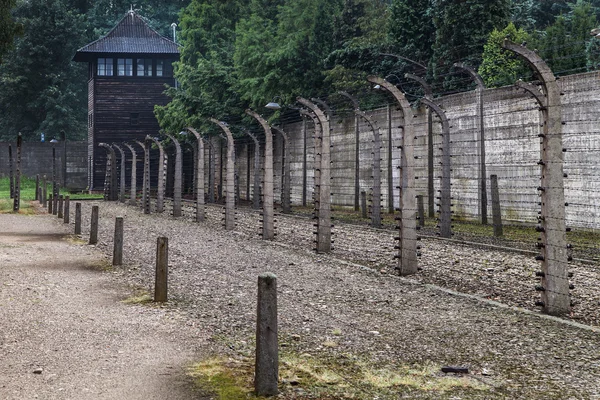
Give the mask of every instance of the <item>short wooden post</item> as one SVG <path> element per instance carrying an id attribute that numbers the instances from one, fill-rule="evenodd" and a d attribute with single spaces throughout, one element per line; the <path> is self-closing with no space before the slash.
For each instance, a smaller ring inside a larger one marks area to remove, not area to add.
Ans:
<path id="1" fill-rule="evenodd" d="M 64 218 L 63 213 L 64 200 L 63 195 L 59 195 L 58 203 L 57 218 L 62 219 Z"/>
<path id="2" fill-rule="evenodd" d="M 361 206 L 362 218 L 366 218 L 365 219 L 368 217 L 367 200 L 367 196 L 365 191 L 361 191 L 360 194 L 361 202 Z"/>
<path id="3" fill-rule="evenodd" d="M 53 196 L 51 193 L 48 197 L 48 214 L 53 214 Z"/>
<path id="4" fill-rule="evenodd" d="M 167 289 L 168 267 L 168 237 L 157 237 L 156 264 L 155 290 L 154 299 L 155 302 L 167 302 Z"/>
<path id="5" fill-rule="evenodd" d="M 19 132 L 17 139 L 17 145 L 16 168 L 14 180 L 14 184 L 13 211 L 17 213 L 20 209 L 21 187 L 21 162 L 22 140 L 22 136 Z"/>
<path id="6" fill-rule="evenodd" d="M 10 143 L 8 146 L 9 167 L 9 178 L 10 194 L 10 198 L 13 199 L 14 197 L 14 180 L 13 167 L 12 146 Z"/>
<path id="7" fill-rule="evenodd" d="M 112 265 L 115 266 L 122 265 L 123 251 L 123 217 L 116 217 L 115 222 L 114 237 L 113 258 Z"/>
<path id="8" fill-rule="evenodd" d="M 42 182 L 42 199 L 43 203 L 42 205 L 44 208 L 47 207 L 47 179 L 46 175 L 43 175 Z"/>
<path id="9" fill-rule="evenodd" d="M 82 203 L 78 202 L 75 205 L 75 226 L 74 233 L 79 235 L 80 233 L 81 235 L 81 204 Z"/>
<path id="10" fill-rule="evenodd" d="M 57 215 L 58 211 L 58 207 L 59 195 L 60 190 L 58 184 L 56 184 L 54 185 L 56 189 L 55 193 L 53 193 L 53 206 L 52 213 L 53 215 Z"/>
<path id="11" fill-rule="evenodd" d="M 494 236 L 499 237 L 503 236 L 503 228 L 502 224 L 500 203 L 498 182 L 497 175 L 490 175 L 491 183 L 492 210 Z"/>
<path id="12" fill-rule="evenodd" d="M 92 207 L 91 219 L 90 230 L 89 244 L 91 245 L 93 244 L 97 244 L 98 238 L 98 224 L 99 208 L 97 205 Z"/>
<path id="13" fill-rule="evenodd" d="M 70 221 L 70 196 L 66 196 L 64 202 L 64 223 L 68 224 Z"/>
<path id="14" fill-rule="evenodd" d="M 255 391 L 258 396 L 273 396 L 278 394 L 278 356 L 277 317 L 277 276 L 271 273 L 264 273 L 258 276 L 258 291 L 257 312 L 256 335 L 255 383 Z"/>
<path id="15" fill-rule="evenodd" d="M 41 187 L 37 189 L 37 198 L 40 204 L 43 205 L 44 200 L 43 199 L 43 191 Z"/>
<path id="16" fill-rule="evenodd" d="M 424 210 L 424 202 L 423 195 L 418 195 L 417 198 L 417 202 L 418 220 L 419 220 L 418 224 L 420 227 L 424 227 L 425 225 Z"/>
<path id="17" fill-rule="evenodd" d="M 39 191 L 40 187 L 40 179 L 39 174 L 36 174 L 36 183 L 35 196 L 35 200 L 40 201 Z"/>

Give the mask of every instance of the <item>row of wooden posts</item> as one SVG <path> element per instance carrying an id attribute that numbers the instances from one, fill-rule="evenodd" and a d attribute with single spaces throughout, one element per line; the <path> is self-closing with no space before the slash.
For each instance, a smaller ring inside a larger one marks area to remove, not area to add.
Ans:
<path id="1" fill-rule="evenodd" d="M 256 334 L 255 387 L 256 393 L 260 396 L 272 396 L 278 394 L 278 353 L 277 310 L 277 277 L 271 273 L 265 273 L 258 276 L 258 284 Z M 168 298 L 168 237 L 157 237 L 154 297 L 154 302 L 166 302 Z M 59 195 L 57 199 L 50 194 L 48 201 L 40 192 L 39 203 L 47 203 L 48 213 L 62 219 L 66 223 L 70 223 L 70 196 Z M 123 264 L 124 225 L 124 218 L 117 215 L 115 219 L 112 266 L 119 266 Z M 89 240 L 90 245 L 97 244 L 98 238 L 99 206 L 93 205 L 91 212 Z M 75 202 L 75 234 L 81 234 L 81 202 Z"/>

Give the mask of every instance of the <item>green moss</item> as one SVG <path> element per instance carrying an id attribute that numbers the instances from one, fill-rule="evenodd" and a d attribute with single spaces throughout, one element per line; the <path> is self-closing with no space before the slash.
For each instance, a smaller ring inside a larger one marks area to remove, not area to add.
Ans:
<path id="1" fill-rule="evenodd" d="M 348 354 L 314 356 L 306 353 L 300 354 L 292 351 L 280 352 L 279 374 L 280 380 L 280 399 L 371 399 L 375 397 L 382 399 L 394 399 L 403 393 L 411 393 L 420 398 L 446 398 L 457 395 L 473 398 L 484 398 L 490 387 L 469 375 L 447 375 L 440 373 L 440 365 L 429 363 L 421 365 L 407 365 L 378 367 L 368 360 Z M 214 394 L 216 399 L 222 400 L 252 398 L 257 399 L 253 392 L 253 381 L 254 365 L 251 357 L 236 359 L 220 357 L 211 357 L 192 366 L 189 373 L 195 380 L 198 386 Z"/>

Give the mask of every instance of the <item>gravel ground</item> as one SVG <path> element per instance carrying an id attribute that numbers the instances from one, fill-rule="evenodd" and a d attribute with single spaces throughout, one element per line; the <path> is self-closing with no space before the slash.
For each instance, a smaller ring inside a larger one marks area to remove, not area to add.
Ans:
<path id="1" fill-rule="evenodd" d="M 485 250 L 434 240 L 423 240 L 422 271 L 412 279 L 403 279 L 390 274 L 394 243 L 392 232 L 342 224 L 335 227 L 335 249 L 332 255 L 317 255 L 308 250 L 312 247 L 312 220 L 278 215 L 276 242 L 258 240 L 259 213 L 239 209 L 237 230 L 226 232 L 221 227 L 221 207 L 207 207 L 207 221 L 200 224 L 190 222 L 191 209 L 186 210 L 186 218 L 176 220 L 166 215 L 145 215 L 137 208 L 114 203 L 83 202 L 84 240 L 88 231 L 89 215 L 92 204 L 100 205 L 100 242 L 97 247 L 107 255 L 111 254 L 114 216 L 125 217 L 125 266 L 117 271 L 119 278 L 130 284 L 148 289 L 152 288 L 156 237 L 169 237 L 169 286 L 172 308 L 184 314 L 189 324 L 197 324 L 207 331 L 224 352 L 234 355 L 252 354 L 257 274 L 267 270 L 278 275 L 280 332 L 282 347 L 319 358 L 362 357 L 370 363 L 392 369 L 427 364 L 468 366 L 473 378 L 486 387 L 485 391 L 463 393 L 457 389 L 446 398 L 600 399 L 600 337 L 598 328 L 581 328 L 572 323 L 495 305 L 476 299 L 448 292 L 423 283 L 434 283 L 516 306 L 529 306 L 535 299 L 533 271 L 539 266 L 529 257 L 504 252 Z M 580 289 L 573 293 L 577 304 L 573 317 L 597 325 L 598 284 L 596 275 L 586 278 L 587 271 L 575 274 Z M 437 392 L 406 392 L 401 389 L 392 398 L 444 398 Z M 364 398 L 376 398 L 366 393 Z"/>
<path id="2" fill-rule="evenodd" d="M 67 233 L 73 229 L 45 215 L 28 216 L 0 214 L 0 325 L 0 398 L 4 400 L 45 399 L 129 399 L 184 400 L 201 398 L 187 376 L 187 368 L 193 360 L 201 357 L 200 349 L 205 350 L 210 333 L 192 325 L 175 310 L 157 307 L 126 305 L 120 302 L 131 290 L 114 274 L 100 272 L 107 264 L 104 255 L 93 247 L 74 244 Z"/>

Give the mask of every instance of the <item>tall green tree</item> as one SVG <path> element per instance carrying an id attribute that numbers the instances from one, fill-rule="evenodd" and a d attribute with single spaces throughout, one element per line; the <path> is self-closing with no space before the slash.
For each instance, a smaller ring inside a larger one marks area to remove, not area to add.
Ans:
<path id="1" fill-rule="evenodd" d="M 12 15 L 12 11 L 16 4 L 16 0 L 0 0 L 0 64 L 2 61 L 2 55 L 12 46 L 14 35 L 20 32 L 20 26 L 17 24 Z"/>
<path id="2" fill-rule="evenodd" d="M 422 64 L 427 65 L 433 54 L 433 46 L 435 38 L 435 30 L 431 16 L 430 5 L 428 1 L 416 0 L 393 0 L 390 9 L 390 15 L 387 28 L 388 41 L 390 45 L 390 51 L 409 58 Z"/>
<path id="3" fill-rule="evenodd" d="M 502 29 L 508 24 L 510 16 L 510 0 L 433 0 L 431 9 L 436 32 L 432 58 L 430 63 L 433 74 L 438 83 L 444 82 L 443 90 L 456 90 L 471 86 L 471 81 L 450 74 L 454 62 L 463 62 L 472 66 L 480 65 L 483 47 L 487 40 L 490 33 L 495 29 Z"/>
<path id="4" fill-rule="evenodd" d="M 266 13 L 259 7 L 264 0 L 252 1 L 251 14 L 238 25 L 236 41 L 235 60 L 240 96 L 253 107 L 260 107 L 275 96 L 281 96 L 284 102 L 289 103 L 298 95 L 311 96 L 323 89 L 323 77 L 324 59 L 333 48 L 333 27 L 331 16 L 335 15 L 338 2 L 330 0 L 325 1 L 313 0 L 281 1 L 277 8 L 277 13 Z"/>
<path id="5" fill-rule="evenodd" d="M 529 77 L 530 70 L 523 60 L 512 52 L 502 48 L 502 42 L 506 38 L 516 43 L 521 43 L 530 41 L 531 37 L 523 28 L 517 29 L 511 21 L 507 27 L 502 30 L 494 29 L 490 35 L 488 40 L 484 47 L 481 64 L 478 71 L 484 81 L 486 87 L 494 87 L 505 86 L 514 84 L 516 80 Z"/>
<path id="6" fill-rule="evenodd" d="M 13 138 L 18 132 L 22 132 L 24 139 L 33 139 L 41 131 L 46 131 L 50 138 L 64 129 L 70 138 L 84 137 L 86 130 L 86 68 L 70 61 L 74 51 L 85 42 L 85 24 L 82 16 L 69 10 L 62 1 L 29 0 L 18 2 L 14 14 L 17 22 L 23 26 L 23 35 L 16 38 L 14 48 L 7 53 L 0 68 L 0 133 L 4 139 Z"/>
<path id="7" fill-rule="evenodd" d="M 545 31 L 545 35 L 541 38 L 540 47 L 541 55 L 553 70 L 555 74 L 569 74 L 586 71 L 587 67 L 587 55 L 586 48 L 587 44 L 591 39 L 589 31 L 597 26 L 597 19 L 592 6 L 590 2 L 578 0 L 576 3 L 569 4 L 570 10 L 568 13 L 558 16 L 553 24 L 548 27 Z"/>
<path id="8" fill-rule="evenodd" d="M 179 130 L 188 124 L 207 127 L 212 126 L 205 121 L 209 117 L 221 118 L 234 114 L 239 114 L 243 111 L 239 100 L 239 96 L 234 87 L 236 83 L 233 59 L 235 38 L 235 27 L 243 14 L 247 5 L 245 1 L 229 1 L 211 0 L 207 1 L 193 0 L 180 14 L 180 40 L 182 44 L 180 59 L 175 65 L 175 75 L 179 83 L 178 89 L 172 88 L 166 92 L 173 100 L 165 107 L 155 107 L 155 113 L 162 128 L 171 132 Z"/>
<path id="9" fill-rule="evenodd" d="M 389 14 L 387 6 L 380 2 L 360 0 L 345 0 L 340 13 L 334 17 L 334 48 L 327 58 L 326 63 L 327 69 L 325 73 L 327 82 L 336 90 L 358 91 L 363 89 L 366 83 L 365 77 L 369 74 L 381 74 L 382 66 L 386 62 L 379 54 L 387 49 L 387 21 Z"/>

